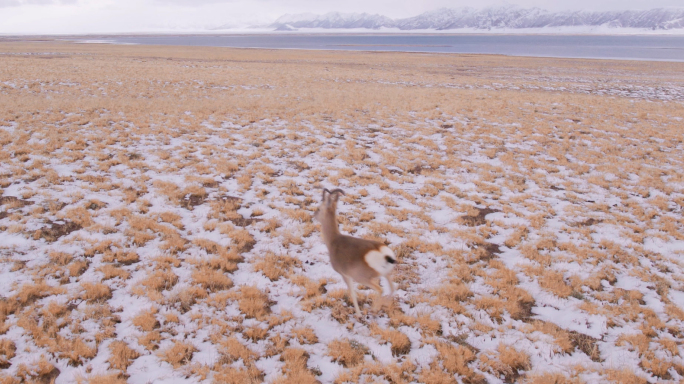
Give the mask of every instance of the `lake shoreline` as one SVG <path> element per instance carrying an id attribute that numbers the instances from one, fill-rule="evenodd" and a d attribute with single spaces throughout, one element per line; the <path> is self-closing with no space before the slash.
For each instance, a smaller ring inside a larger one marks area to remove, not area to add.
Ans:
<path id="1" fill-rule="evenodd" d="M 448 35 L 392 34 L 378 35 L 362 34 L 346 35 L 324 34 L 265 34 L 263 35 L 149 35 L 73 37 L 62 39 L 74 42 L 91 43 L 157 45 L 180 46 L 205 46 L 260 49 L 287 49 L 349 51 L 427 53 L 470 54 L 488 54 L 524 57 L 575 58 L 582 59 L 658 61 L 684 62 L 684 36 L 600 36 L 578 35 Z"/>
<path id="2" fill-rule="evenodd" d="M 558 34 L 485 34 L 375 33 L 271 33 L 190 33 L 186 34 L 170 33 L 97 34 L 50 36 L 43 35 L 27 36 L 0 36 L 0 42 L 61 42 L 87 44 L 189 46 L 246 49 L 274 49 L 312 51 L 354 51 L 374 53 L 386 52 L 499 55 L 514 57 L 533 57 L 542 58 L 651 61 L 656 62 L 684 62 L 684 35 L 606 35 Z"/>

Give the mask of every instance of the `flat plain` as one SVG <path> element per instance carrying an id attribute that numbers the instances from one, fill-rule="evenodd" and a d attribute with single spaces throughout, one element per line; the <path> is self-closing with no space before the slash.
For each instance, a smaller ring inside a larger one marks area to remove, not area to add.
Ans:
<path id="1" fill-rule="evenodd" d="M 604 383 L 680 382 L 684 377 L 684 171 L 684 63 L 525 58 L 474 55 L 271 50 L 73 44 L 46 42 L 0 42 L 0 383 L 258 383 L 366 382 L 371 383 Z M 385 241 L 398 255 L 396 296 L 376 313 L 370 310 L 376 298 L 368 287 L 358 287 L 364 318 L 356 319 L 343 282 L 330 266 L 317 224 L 310 219 L 325 188 L 343 188 L 339 218 L 342 232 Z"/>

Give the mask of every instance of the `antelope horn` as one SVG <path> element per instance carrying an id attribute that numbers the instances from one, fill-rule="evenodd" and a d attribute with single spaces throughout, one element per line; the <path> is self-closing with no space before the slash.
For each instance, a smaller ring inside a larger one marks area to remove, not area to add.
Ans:
<path id="1" fill-rule="evenodd" d="M 330 193 L 330 192 L 327 188 L 323 188 L 322 196 L 322 200 L 325 200 L 325 197 L 326 191 L 329 195 Z"/>

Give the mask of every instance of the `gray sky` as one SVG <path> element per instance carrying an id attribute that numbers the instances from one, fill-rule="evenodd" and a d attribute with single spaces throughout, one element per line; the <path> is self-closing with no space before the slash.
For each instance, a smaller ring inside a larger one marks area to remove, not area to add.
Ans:
<path id="1" fill-rule="evenodd" d="M 342 2 L 329 0 L 38 0 L 0 0 L 0 34 L 29 33 L 51 34 L 139 32 L 177 29 L 196 30 L 227 24 L 239 27 L 267 23 L 286 13 L 301 13 L 305 12 L 322 13 L 331 11 L 380 13 L 392 17 L 407 17 L 442 7 L 454 7 L 473 6 L 474 1 L 462 0 L 348 0 Z M 476 7 L 505 4 L 511 4 L 527 7 L 538 7 L 550 10 L 600 10 L 648 9 L 662 7 L 684 7 L 684 0 L 575 0 L 571 2 L 560 0 L 479 0 Z"/>

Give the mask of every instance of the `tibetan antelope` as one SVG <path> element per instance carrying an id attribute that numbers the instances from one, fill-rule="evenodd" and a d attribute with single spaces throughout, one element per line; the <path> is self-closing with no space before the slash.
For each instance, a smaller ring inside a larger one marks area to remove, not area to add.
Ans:
<path id="1" fill-rule="evenodd" d="M 395 292 L 395 286 L 391 279 L 391 274 L 396 262 L 396 256 L 390 248 L 380 242 L 344 235 L 340 233 L 336 216 L 337 203 L 340 195 L 346 194 L 340 189 L 330 191 L 324 188 L 321 204 L 315 213 L 314 218 L 321 223 L 322 231 L 322 237 L 328 249 L 330 261 L 333 269 L 341 275 L 348 286 L 349 294 L 353 302 L 357 316 L 361 316 L 354 285 L 357 282 L 370 287 L 378 293 L 380 299 L 383 292 L 379 283 L 382 276 L 389 282 L 390 296 Z M 376 308 L 376 303 L 372 306 Z"/>

